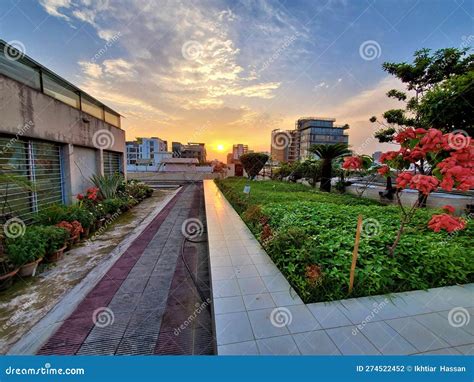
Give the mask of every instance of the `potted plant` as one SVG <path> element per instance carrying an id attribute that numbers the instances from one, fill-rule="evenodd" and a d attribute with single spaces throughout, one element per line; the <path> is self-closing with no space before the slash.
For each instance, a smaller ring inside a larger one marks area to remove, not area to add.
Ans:
<path id="1" fill-rule="evenodd" d="M 68 207 L 68 221 L 77 221 L 81 224 L 82 228 L 82 236 L 85 237 L 89 236 L 91 229 L 95 219 L 94 215 L 86 206 L 78 204 Z"/>
<path id="2" fill-rule="evenodd" d="M 6 252 L 11 263 L 15 266 L 19 267 L 18 275 L 24 277 L 35 276 L 38 265 L 41 261 L 45 253 L 46 239 L 36 227 L 28 227 L 23 235 L 20 237 L 12 239 L 7 239 L 6 244 Z"/>
<path id="3" fill-rule="evenodd" d="M 70 234 L 68 230 L 55 226 L 47 226 L 42 228 L 43 234 L 47 238 L 46 245 L 46 255 L 45 257 L 47 262 L 56 262 L 62 259 L 64 254 L 64 251 L 67 247 L 67 242 Z"/>
<path id="4" fill-rule="evenodd" d="M 75 243 L 79 240 L 79 235 L 84 231 L 80 222 L 76 220 L 72 221 L 73 222 L 62 221 L 55 226 L 66 229 L 69 233 L 70 236 L 68 242 L 69 246 L 70 246 Z"/>
<path id="5" fill-rule="evenodd" d="M 19 269 L 19 267 L 14 266 L 9 260 L 7 257 L 3 256 L 0 259 L 0 290 L 4 290 L 8 288 L 12 285 L 13 277 L 18 273 Z"/>

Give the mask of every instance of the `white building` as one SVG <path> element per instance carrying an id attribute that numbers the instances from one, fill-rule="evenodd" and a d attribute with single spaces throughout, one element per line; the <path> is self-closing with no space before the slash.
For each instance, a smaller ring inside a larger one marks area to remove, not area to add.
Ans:
<path id="1" fill-rule="evenodd" d="M 167 141 L 161 139 L 157 137 L 153 137 L 149 138 L 138 138 L 134 141 L 126 141 L 127 167 L 127 171 L 131 172 L 142 171 L 159 171 L 163 164 L 163 160 L 172 157 L 172 153 L 167 151 Z"/>

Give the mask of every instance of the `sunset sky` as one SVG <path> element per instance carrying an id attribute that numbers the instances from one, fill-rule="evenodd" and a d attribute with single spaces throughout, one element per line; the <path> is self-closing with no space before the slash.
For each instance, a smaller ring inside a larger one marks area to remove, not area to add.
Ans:
<path id="1" fill-rule="evenodd" d="M 415 50 L 425 47 L 433 49 L 474 45 L 473 2 L 468 0 L 384 1 L 367 0 L 245 1 L 63 0 L 20 1 L 1 0 L 0 5 L 0 38 L 21 43 L 28 55 L 85 90 L 123 115 L 123 127 L 129 140 L 139 136 L 157 136 L 169 141 L 205 142 L 208 148 L 208 159 L 224 159 L 233 143 L 247 143 L 254 151 L 270 151 L 270 131 L 276 128 L 291 129 L 298 117 L 315 115 L 336 118 L 339 124 L 349 123 L 350 146 L 357 152 L 370 154 L 381 147 L 372 137 L 375 128 L 367 119 L 397 104 L 383 96 L 388 89 L 401 86 L 380 69 L 384 61 L 409 61 Z"/>

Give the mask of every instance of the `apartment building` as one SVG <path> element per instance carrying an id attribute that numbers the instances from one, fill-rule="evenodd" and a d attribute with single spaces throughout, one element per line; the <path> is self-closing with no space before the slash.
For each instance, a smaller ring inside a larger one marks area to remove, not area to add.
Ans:
<path id="1" fill-rule="evenodd" d="M 161 139 L 157 137 L 152 137 L 148 138 L 140 137 L 133 141 L 127 141 L 126 144 L 127 170 L 131 172 L 144 170 L 156 171 L 163 162 L 163 160 L 172 157 L 172 153 L 167 150 L 168 148 L 167 141 Z"/>
<path id="2" fill-rule="evenodd" d="M 205 143 L 198 143 L 188 142 L 188 144 L 184 145 L 179 142 L 172 142 L 172 147 L 173 157 L 182 158 L 193 158 L 198 159 L 199 163 L 204 163 L 207 159 L 207 155 L 205 145 Z"/>

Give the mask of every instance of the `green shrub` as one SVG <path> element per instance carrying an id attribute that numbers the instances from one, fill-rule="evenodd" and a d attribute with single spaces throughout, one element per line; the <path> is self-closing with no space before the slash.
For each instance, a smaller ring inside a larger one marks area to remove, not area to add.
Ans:
<path id="1" fill-rule="evenodd" d="M 35 223 L 43 225 L 54 225 L 68 218 L 67 207 L 61 204 L 55 204 L 48 207 L 42 210 L 33 218 Z"/>
<path id="2" fill-rule="evenodd" d="M 46 243 L 47 239 L 39 228 L 34 226 L 30 226 L 26 228 L 24 235 L 17 238 L 7 238 L 5 247 L 7 256 L 13 265 L 20 266 L 32 262 L 44 256 L 46 248 Z"/>
<path id="3" fill-rule="evenodd" d="M 93 224 L 95 220 L 94 213 L 87 208 L 79 205 L 73 205 L 66 208 L 67 216 L 65 220 L 70 222 L 76 220 L 80 222 L 83 228 L 90 228 Z"/>
<path id="4" fill-rule="evenodd" d="M 45 246 L 45 250 L 46 254 L 52 254 L 60 249 L 64 246 L 70 235 L 68 230 L 55 226 L 38 226 L 34 228 L 36 228 L 43 236 L 46 240 Z"/>
<path id="5" fill-rule="evenodd" d="M 93 175 L 90 179 L 93 184 L 100 190 L 101 198 L 106 199 L 115 198 L 118 190 L 120 186 L 123 181 L 123 176 L 117 173 L 109 175 Z"/>
<path id="6" fill-rule="evenodd" d="M 113 214 L 121 210 L 121 208 L 127 204 L 127 202 L 119 198 L 110 198 L 112 199 L 107 199 L 103 201 L 102 202 L 103 207 L 106 214 Z"/>
<path id="7" fill-rule="evenodd" d="M 454 235 L 433 232 L 426 227 L 433 210 L 420 208 L 403 235 L 394 257 L 389 256 L 387 248 L 393 241 L 399 226 L 400 212 L 397 206 L 385 206 L 371 200 L 333 193 L 322 193 L 302 185 L 270 181 L 252 183 L 250 196 L 246 197 L 241 190 L 246 182 L 239 179 L 227 179 L 215 182 L 229 201 L 244 218 L 257 238 L 261 237 L 262 225 L 248 219 L 249 213 L 257 211 L 266 217 L 273 234 L 271 238 L 264 243 L 266 251 L 305 302 L 329 301 L 350 297 L 364 296 L 474 282 L 474 254 L 472 249 L 473 223 L 469 223 L 467 228 Z M 363 215 L 364 221 L 352 295 L 348 294 L 349 278 L 358 214 Z M 316 286 L 311 284 L 305 274 L 306 266 L 314 264 L 321 268 L 321 279 Z M 240 206 L 243 200 L 247 205 L 245 209 Z"/>

